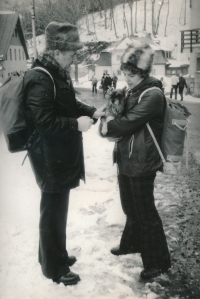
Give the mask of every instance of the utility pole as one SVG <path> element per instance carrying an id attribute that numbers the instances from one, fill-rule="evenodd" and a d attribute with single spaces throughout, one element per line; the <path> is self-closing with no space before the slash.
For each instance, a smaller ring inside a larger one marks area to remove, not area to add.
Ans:
<path id="1" fill-rule="evenodd" d="M 36 37 L 35 22 L 35 0 L 32 0 L 31 10 L 32 14 L 32 27 L 33 43 L 33 49 L 34 59 L 38 58 L 37 57 L 37 53 L 36 42 Z"/>

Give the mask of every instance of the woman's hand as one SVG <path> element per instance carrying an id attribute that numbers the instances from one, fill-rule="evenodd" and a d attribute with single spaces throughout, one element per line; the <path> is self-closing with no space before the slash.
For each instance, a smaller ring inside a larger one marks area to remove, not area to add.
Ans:
<path id="1" fill-rule="evenodd" d="M 105 111 L 106 107 L 107 104 L 104 104 L 104 105 L 95 111 L 92 117 L 93 118 L 98 119 L 100 117 L 105 115 L 104 109 Z"/>

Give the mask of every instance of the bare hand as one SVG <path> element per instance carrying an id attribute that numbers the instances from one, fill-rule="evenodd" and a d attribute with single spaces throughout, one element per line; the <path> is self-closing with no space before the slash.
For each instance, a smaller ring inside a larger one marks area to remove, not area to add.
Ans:
<path id="1" fill-rule="evenodd" d="M 98 119 L 100 117 L 105 115 L 104 109 L 105 111 L 107 104 L 104 104 L 104 105 L 95 111 L 92 117 L 96 119 Z"/>
<path id="2" fill-rule="evenodd" d="M 87 116 L 82 116 L 77 119 L 78 123 L 78 130 L 82 132 L 85 132 L 89 130 L 94 121 L 92 120 L 94 119 L 92 119 Z"/>

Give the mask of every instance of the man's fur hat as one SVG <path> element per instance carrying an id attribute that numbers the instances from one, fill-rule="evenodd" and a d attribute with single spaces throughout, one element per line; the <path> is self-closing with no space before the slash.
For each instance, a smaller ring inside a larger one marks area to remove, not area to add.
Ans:
<path id="1" fill-rule="evenodd" d="M 77 27 L 69 23 L 50 22 L 52 23 L 49 23 L 45 30 L 46 44 L 46 50 L 58 50 L 62 51 L 75 50 L 81 49 L 83 47 L 83 43 L 80 42 L 79 36 L 78 32 Z"/>
<path id="2" fill-rule="evenodd" d="M 122 56 L 121 61 L 125 68 L 126 65 L 130 67 L 133 66 L 133 68 L 139 69 L 147 72 L 151 72 L 151 68 L 153 63 L 154 53 L 154 52 L 148 44 L 143 44 L 142 42 L 136 41 L 138 42 L 132 43 L 127 47 L 127 48 Z"/>

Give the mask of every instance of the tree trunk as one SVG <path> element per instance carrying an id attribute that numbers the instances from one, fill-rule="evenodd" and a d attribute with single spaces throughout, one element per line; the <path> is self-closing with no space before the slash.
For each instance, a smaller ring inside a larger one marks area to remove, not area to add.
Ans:
<path id="1" fill-rule="evenodd" d="M 117 34 L 116 29 L 114 16 L 113 1 L 114 0 L 110 0 L 111 6 L 110 10 L 111 12 L 111 22 L 113 22 L 114 29 L 116 38 L 117 38 Z"/>
<path id="2" fill-rule="evenodd" d="M 133 33 L 133 0 L 127 4 L 129 4 L 129 6 L 131 14 L 130 22 L 131 30 L 131 36 L 135 35 Z"/>
<path id="3" fill-rule="evenodd" d="M 137 0 L 135 4 L 136 5 L 135 10 L 135 33 L 137 33 Z"/>
<path id="4" fill-rule="evenodd" d="M 151 0 L 152 4 L 152 33 L 155 37 L 156 33 L 156 29 L 155 14 L 155 0 Z"/>
<path id="5" fill-rule="evenodd" d="M 125 0 L 124 0 L 123 7 L 123 17 L 124 23 L 127 29 L 127 33 L 129 37 L 129 32 L 128 25 L 125 12 Z M 124 28 L 125 28 L 125 27 L 124 26 Z"/>
<path id="6" fill-rule="evenodd" d="M 106 30 L 107 28 L 107 5 L 105 4 L 107 4 L 106 1 L 107 0 L 104 0 L 104 25 Z"/>
<path id="7" fill-rule="evenodd" d="M 110 30 L 112 30 L 112 11 L 110 7 Z"/>
<path id="8" fill-rule="evenodd" d="M 168 0 L 167 5 L 168 3 L 168 9 L 166 18 L 165 31 L 165 36 L 167 36 L 167 26 L 168 22 L 169 10 L 169 0 Z"/>
<path id="9" fill-rule="evenodd" d="M 161 0 L 159 9 L 157 17 L 156 28 L 155 34 L 157 35 L 158 33 L 160 19 L 160 15 L 162 7 L 163 7 L 164 1 L 165 0 Z"/>
<path id="10" fill-rule="evenodd" d="M 124 28 L 126 28 L 126 22 L 125 9 L 125 3 L 123 3 L 123 20 Z"/>
<path id="11" fill-rule="evenodd" d="M 144 0 L 144 24 L 143 31 L 146 31 L 146 10 L 147 0 Z"/>
<path id="12" fill-rule="evenodd" d="M 97 40 L 96 30 L 94 18 L 94 12 L 92 12 L 93 23 L 94 27 L 94 31 L 96 40 Z"/>

